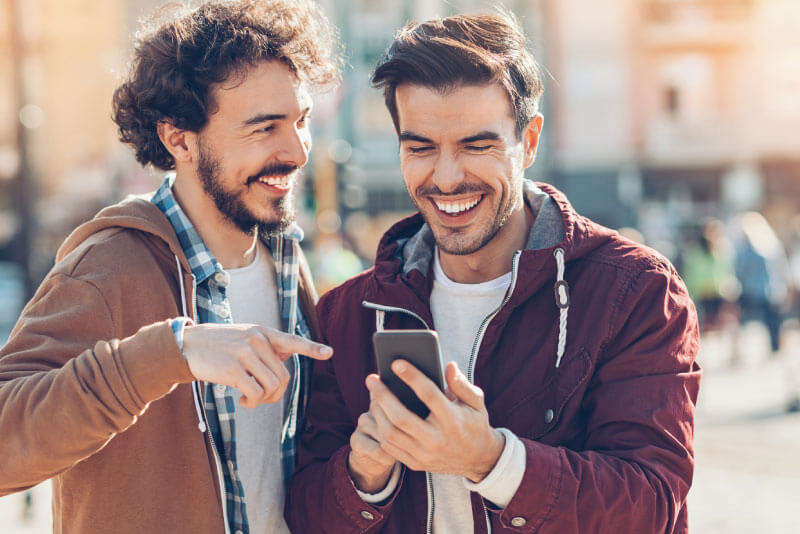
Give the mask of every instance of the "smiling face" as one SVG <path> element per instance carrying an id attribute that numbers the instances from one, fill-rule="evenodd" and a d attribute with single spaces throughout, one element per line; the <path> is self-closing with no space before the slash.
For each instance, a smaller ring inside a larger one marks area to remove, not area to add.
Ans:
<path id="1" fill-rule="evenodd" d="M 288 66 L 278 61 L 266 61 L 249 68 L 242 77 L 234 76 L 214 90 L 213 95 L 217 108 L 197 137 L 196 173 L 206 194 L 212 199 L 221 217 L 246 233 L 250 233 L 257 227 L 268 233 L 280 231 L 294 220 L 293 189 L 298 179 L 299 169 L 306 164 L 311 143 L 309 124 L 311 101 L 309 94 Z"/>
<path id="2" fill-rule="evenodd" d="M 402 174 L 410 196 L 431 228 L 437 244 L 443 253 L 454 255 L 468 255 L 476 253 L 494 240 L 518 240 L 507 228 L 525 228 L 522 195 L 522 183 L 525 168 L 533 162 L 541 124 L 541 115 L 534 118 L 518 140 L 508 96 L 499 84 L 460 87 L 444 92 L 418 85 L 399 85 L 396 90 Z M 507 225 L 512 218 L 523 220 L 522 224 Z"/>

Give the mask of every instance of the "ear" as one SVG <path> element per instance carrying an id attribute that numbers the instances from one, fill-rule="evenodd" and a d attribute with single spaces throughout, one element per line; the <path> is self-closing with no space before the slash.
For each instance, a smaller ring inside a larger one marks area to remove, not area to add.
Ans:
<path id="1" fill-rule="evenodd" d="M 522 135 L 524 146 L 524 167 L 527 168 L 533 164 L 537 150 L 543 126 L 543 115 L 537 112 L 525 128 Z"/>
<path id="2" fill-rule="evenodd" d="M 159 121 L 157 125 L 157 131 L 159 138 L 166 149 L 173 157 L 177 166 L 180 163 L 190 163 L 195 159 L 196 151 L 196 141 L 197 133 L 177 128 L 170 121 Z"/>

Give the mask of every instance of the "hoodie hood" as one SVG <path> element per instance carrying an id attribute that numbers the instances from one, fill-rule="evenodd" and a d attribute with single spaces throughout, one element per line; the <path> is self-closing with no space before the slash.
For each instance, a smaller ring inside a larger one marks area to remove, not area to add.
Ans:
<path id="1" fill-rule="evenodd" d="M 81 225 L 70 234 L 59 249 L 56 255 L 56 262 L 60 261 L 71 252 L 93 236 L 108 229 L 132 229 L 151 235 L 164 243 L 172 255 L 177 256 L 185 272 L 191 272 L 188 261 L 172 226 L 167 218 L 158 207 L 149 201 L 149 195 L 135 196 L 131 195 L 118 204 L 104 208 L 91 220 Z"/>

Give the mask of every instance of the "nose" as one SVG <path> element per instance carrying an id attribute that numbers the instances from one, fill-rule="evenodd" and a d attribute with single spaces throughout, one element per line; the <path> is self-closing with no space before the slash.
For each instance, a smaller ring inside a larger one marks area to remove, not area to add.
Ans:
<path id="1" fill-rule="evenodd" d="M 279 153 L 279 158 L 282 162 L 295 165 L 299 168 L 303 167 L 307 162 L 311 144 L 310 130 L 304 126 L 302 127 L 295 127 L 287 128 L 287 134 L 282 141 L 283 145 Z"/>
<path id="2" fill-rule="evenodd" d="M 432 181 L 442 192 L 446 193 L 455 189 L 464 179 L 464 171 L 462 166 L 455 155 L 442 152 L 437 159 L 433 171 Z"/>

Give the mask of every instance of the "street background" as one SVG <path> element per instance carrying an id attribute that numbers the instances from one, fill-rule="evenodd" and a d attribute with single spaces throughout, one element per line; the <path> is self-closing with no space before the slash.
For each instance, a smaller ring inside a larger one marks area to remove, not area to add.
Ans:
<path id="1" fill-rule="evenodd" d="M 579 212 L 659 251 L 677 265 L 699 307 L 703 329 L 700 362 L 704 369 L 696 423 L 696 477 L 689 499 L 693 533 L 800 532 L 795 512 L 800 491 L 800 350 L 800 301 L 800 56 L 800 2 L 794 0 L 514 0 L 320 0 L 325 11 L 340 31 L 347 59 L 340 88 L 315 99 L 313 150 L 298 197 L 299 217 L 320 293 L 370 265 L 379 237 L 391 223 L 412 210 L 399 171 L 396 137 L 381 95 L 368 86 L 370 72 L 397 30 L 407 21 L 504 6 L 519 17 L 543 70 L 545 128 L 539 154 L 527 177 L 552 184 L 564 191 Z M 118 142 L 111 118 L 111 95 L 125 71 L 137 27 L 161 4 L 161 0 L 0 0 L 0 345 L 4 343 L 24 303 L 52 265 L 55 251 L 69 232 L 107 204 L 156 188 L 162 174 L 138 166 L 130 150 Z M 49 482 L 31 492 L 0 498 L 0 534 L 50 532 Z M 753 278 L 743 266 L 757 261 L 762 276 Z"/>

